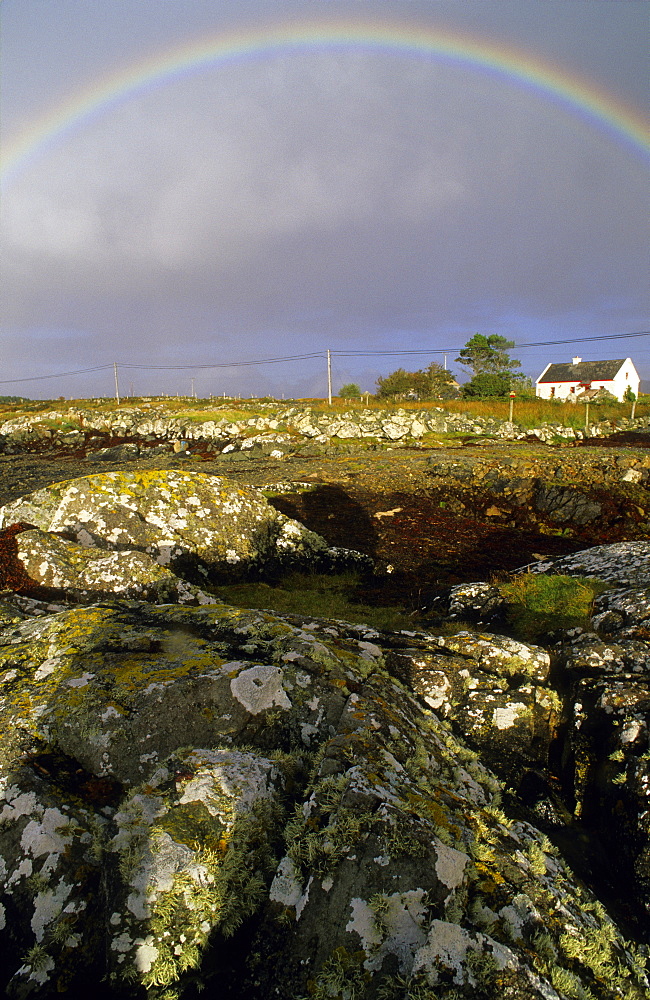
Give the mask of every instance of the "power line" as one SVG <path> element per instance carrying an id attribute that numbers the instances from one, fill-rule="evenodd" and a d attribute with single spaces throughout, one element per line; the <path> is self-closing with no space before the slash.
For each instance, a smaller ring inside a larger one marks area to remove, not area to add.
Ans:
<path id="1" fill-rule="evenodd" d="M 36 381 L 54 378 L 83 374 L 112 368 L 113 364 L 107 364 L 85 369 L 69 372 L 65 372 L 56 374 L 36 376 L 7 380 L 0 380 L 0 384 L 10 384 L 29 381 Z"/>
<path id="2" fill-rule="evenodd" d="M 283 357 L 215 364 L 189 365 L 162 366 L 144 365 L 133 363 L 120 363 L 118 367 L 151 370 L 186 370 L 209 369 L 220 369 L 234 367 L 241 367 L 275 363 L 279 363 L 292 361 L 326 357 L 326 352 L 315 352 L 310 354 L 306 354 Z"/>
<path id="3" fill-rule="evenodd" d="M 115 367 L 135 370 L 160 371 L 206 370 L 244 367 L 291 362 L 300 360 L 323 359 L 327 358 L 327 351 L 321 351 L 304 354 L 280 357 L 222 363 L 191 365 L 175 365 L 161 366 L 122 362 L 101 365 L 74 371 L 4 380 L 0 380 L 1 385 L 13 384 L 79 375 L 110 369 Z M 463 348 L 457 347 L 433 347 L 425 349 L 394 351 L 396 350 L 330 350 L 331 357 L 397 357 L 452 353 Z M 543 341 L 514 345 L 513 350 L 528 348 L 599 341 L 611 341 L 650 336 L 650 331 L 637 331 L 633 332 L 586 337 Z"/>
<path id="4" fill-rule="evenodd" d="M 457 347 L 438 347 L 425 350 L 377 351 L 333 350 L 331 354 L 339 356 L 361 357 L 376 356 L 395 356 L 428 355 L 434 353 L 452 353 L 463 348 Z M 606 335 L 536 342 L 525 344 L 514 344 L 513 350 L 534 347 L 567 344 L 574 344 L 593 341 L 626 339 L 635 337 L 650 336 L 650 331 L 640 331 L 631 333 Z"/>

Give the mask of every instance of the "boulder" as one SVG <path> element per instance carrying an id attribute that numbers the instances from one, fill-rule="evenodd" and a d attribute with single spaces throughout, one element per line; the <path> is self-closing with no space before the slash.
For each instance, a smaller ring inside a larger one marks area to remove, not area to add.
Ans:
<path id="1" fill-rule="evenodd" d="M 620 587 L 650 587 L 650 542 L 646 540 L 635 540 L 596 546 L 567 555 L 551 559 L 543 559 L 521 568 L 518 572 L 544 573 L 562 574 L 572 576 L 596 577 Z"/>
<path id="2" fill-rule="evenodd" d="M 79 545 L 120 552 L 142 552 L 156 563 L 193 582 L 220 581 L 301 566 L 329 568 L 330 552 L 324 539 L 274 509 L 258 491 L 238 485 L 223 478 L 192 472 L 170 470 L 149 472 L 116 472 L 93 475 L 47 487 L 0 508 L 0 528 L 20 521 L 47 532 L 61 533 Z M 366 569 L 372 561 L 358 553 L 350 553 L 348 563 Z M 337 566 L 344 560 L 341 549 L 334 554 Z"/>
<path id="3" fill-rule="evenodd" d="M 604 844 L 612 877 L 626 884 L 625 909 L 643 924 L 650 914 L 650 879 L 648 875 L 648 843 L 650 832 L 650 813 L 648 809 L 650 742 L 650 643 L 646 629 L 634 621 L 637 613 L 645 621 L 645 590 L 620 590 L 605 592 L 597 601 L 602 609 L 591 622 L 605 635 L 576 627 L 559 634 L 551 651 L 554 683 L 563 694 L 563 708 L 556 749 L 564 799 L 580 822 L 581 827 Z"/>
<path id="4" fill-rule="evenodd" d="M 90 454 L 94 461 L 119 462 L 137 459 L 140 455 L 140 447 L 134 442 L 127 442 L 98 449 Z"/>
<path id="5" fill-rule="evenodd" d="M 502 621 L 505 615 L 506 601 L 498 588 L 486 582 L 477 582 L 454 585 L 446 588 L 431 601 L 430 609 L 448 620 L 470 622 L 483 625 L 492 624 Z"/>
<path id="6" fill-rule="evenodd" d="M 239 610 L 225 605 L 188 608 L 117 600 L 7 624 L 0 634 L 0 851 L 3 892 L 0 927 L 5 995 L 23 998 L 89 994 L 104 979 L 111 997 L 194 995 L 200 988 L 227 1000 L 348 996 L 360 1000 L 419 996 L 559 1000 L 568 996 L 644 998 L 649 983 L 633 947 L 539 829 L 501 806 L 502 784 L 445 722 L 385 670 L 386 655 L 406 641 L 483 667 L 493 680 L 543 681 L 547 665 L 534 649 L 470 633 L 450 637 L 386 635 L 340 622 Z"/>
<path id="7" fill-rule="evenodd" d="M 69 599 L 85 602 L 114 594 L 125 597 L 136 597 L 146 600 L 173 600 L 177 592 L 178 579 L 166 568 L 155 562 L 150 555 L 138 550 L 120 551 L 84 546 L 53 533 L 34 528 L 17 534 L 15 540 L 15 558 L 33 586 L 33 592 L 64 595 Z M 26 584 L 22 585 L 23 592 L 29 589 Z"/>

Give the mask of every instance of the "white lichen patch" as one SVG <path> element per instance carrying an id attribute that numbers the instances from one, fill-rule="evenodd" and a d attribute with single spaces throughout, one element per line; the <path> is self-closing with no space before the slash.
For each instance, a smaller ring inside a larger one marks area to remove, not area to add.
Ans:
<path id="1" fill-rule="evenodd" d="M 287 907 L 295 907 L 303 896 L 303 887 L 298 877 L 295 866 L 291 858 L 285 856 L 280 862 L 269 891 L 269 897 L 271 901 L 277 902 Z"/>
<path id="2" fill-rule="evenodd" d="M 494 709 L 492 717 L 493 724 L 500 730 L 505 730 L 510 728 L 516 724 L 522 716 L 528 712 L 528 708 L 524 703 L 518 702 L 512 702 L 507 705 L 498 707 Z"/>
<path id="3" fill-rule="evenodd" d="M 436 856 L 435 867 L 436 874 L 441 883 L 452 892 L 463 883 L 469 859 L 468 855 L 437 840 L 435 847 Z"/>
<path id="4" fill-rule="evenodd" d="M 56 808 L 45 808 L 40 820 L 32 820 L 25 827 L 21 836 L 21 845 L 24 851 L 36 857 L 46 854 L 60 854 L 72 841 L 73 837 L 68 831 L 65 835 L 60 831 L 64 828 L 69 831 L 69 817 Z"/>
<path id="5" fill-rule="evenodd" d="M 37 807 L 37 799 L 34 792 L 23 792 L 18 786 L 10 785 L 4 791 L 4 798 L 6 803 L 0 813 L 0 822 L 10 821 L 14 821 L 23 816 L 29 816 L 33 815 Z"/>
<path id="6" fill-rule="evenodd" d="M 134 961 L 135 968 L 141 974 L 149 973 L 160 952 L 151 941 L 147 940 L 137 944 Z"/>
<path id="7" fill-rule="evenodd" d="M 423 928 L 426 913 L 425 890 L 418 888 L 403 893 L 383 894 L 368 901 L 356 897 L 350 900 L 352 915 L 346 927 L 347 933 L 354 932 L 360 937 L 362 947 L 367 957 L 363 964 L 365 968 L 372 971 L 380 969 L 387 955 L 392 955 L 397 959 L 401 973 L 410 974 L 415 953 L 426 941 L 426 934 Z"/>
<path id="8" fill-rule="evenodd" d="M 313 877 L 309 878 L 306 887 L 299 881 L 297 871 L 291 858 L 285 856 L 280 862 L 269 891 L 269 899 L 280 904 L 285 907 L 294 909 L 296 922 L 300 917 L 309 899 Z"/>
<path id="9" fill-rule="evenodd" d="M 34 902 L 34 911 L 31 921 L 31 927 L 37 942 L 42 942 L 47 926 L 57 919 L 60 915 L 73 887 L 61 879 L 56 887 L 37 893 Z"/>
<path id="10" fill-rule="evenodd" d="M 438 982 L 442 971 L 446 974 L 451 973 L 454 984 L 476 986 L 476 981 L 467 965 L 468 953 L 480 954 L 489 953 L 498 969 L 517 967 L 518 963 L 512 951 L 491 938 L 479 932 L 469 931 L 457 924 L 435 919 L 430 924 L 426 942 L 414 955 L 413 972 L 424 972 L 433 985 Z"/>
<path id="11" fill-rule="evenodd" d="M 274 707 L 286 709 L 291 708 L 291 702 L 283 687 L 283 674 L 280 668 L 270 665 L 259 665 L 246 669 L 231 680 L 230 686 L 233 696 L 251 714 L 255 715 Z"/>

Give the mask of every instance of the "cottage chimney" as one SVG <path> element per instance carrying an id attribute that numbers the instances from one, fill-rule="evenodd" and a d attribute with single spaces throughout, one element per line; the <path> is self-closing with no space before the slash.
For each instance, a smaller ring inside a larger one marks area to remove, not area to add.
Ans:
<path id="1" fill-rule="evenodd" d="M 572 364 L 575 365 L 581 363 L 582 359 L 581 357 L 573 357 L 572 360 Z"/>

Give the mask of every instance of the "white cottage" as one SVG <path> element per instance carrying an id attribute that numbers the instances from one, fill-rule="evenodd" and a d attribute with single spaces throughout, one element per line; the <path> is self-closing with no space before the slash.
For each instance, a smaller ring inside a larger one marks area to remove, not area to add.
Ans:
<path id="1" fill-rule="evenodd" d="M 555 398 L 566 400 L 576 399 L 579 395 L 587 391 L 603 388 L 622 401 L 628 387 L 637 397 L 639 392 L 639 376 L 630 358 L 625 359 L 585 362 L 579 357 L 574 357 L 571 363 L 549 363 L 536 381 L 536 396 L 546 399 Z"/>

